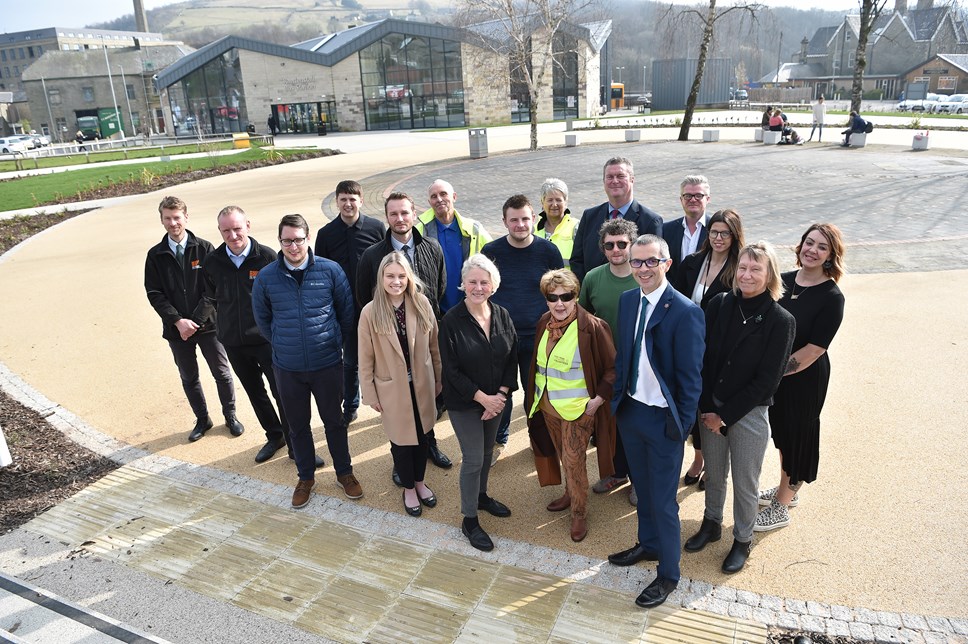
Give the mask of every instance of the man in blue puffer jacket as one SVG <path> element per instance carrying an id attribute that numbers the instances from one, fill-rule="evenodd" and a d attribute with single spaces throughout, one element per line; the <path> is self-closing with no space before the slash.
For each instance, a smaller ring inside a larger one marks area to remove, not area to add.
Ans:
<path id="1" fill-rule="evenodd" d="M 311 425 L 311 398 L 315 398 L 339 484 L 350 499 L 362 498 L 363 491 L 353 472 L 349 450 L 347 427 L 343 419 L 342 338 L 352 331 L 354 323 L 354 303 L 348 281 L 342 269 L 335 262 L 312 255 L 308 222 L 300 215 L 285 215 L 279 223 L 279 240 L 282 247 L 277 261 L 264 267 L 256 277 L 252 290 L 253 309 L 260 332 L 271 342 L 273 366 L 278 390 L 290 427 L 290 437 L 299 479 L 293 495 L 292 506 L 297 509 L 308 504 L 314 484 L 315 452 Z"/>

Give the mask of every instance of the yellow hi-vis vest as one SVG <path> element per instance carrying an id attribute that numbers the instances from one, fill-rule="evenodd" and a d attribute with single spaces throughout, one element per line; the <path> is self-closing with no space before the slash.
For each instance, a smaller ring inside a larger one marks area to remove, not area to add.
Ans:
<path id="1" fill-rule="evenodd" d="M 547 355 L 548 330 L 544 332 L 537 348 L 538 361 L 535 377 L 535 398 L 529 417 L 535 414 L 546 388 L 549 401 L 561 417 L 570 422 L 580 417 L 590 399 L 579 353 L 577 319 L 567 329 L 552 351 L 550 356 Z"/>

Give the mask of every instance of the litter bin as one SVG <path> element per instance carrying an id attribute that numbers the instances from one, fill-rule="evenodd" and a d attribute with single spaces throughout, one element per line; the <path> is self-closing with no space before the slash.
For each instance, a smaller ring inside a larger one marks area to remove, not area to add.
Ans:
<path id="1" fill-rule="evenodd" d="M 327 126 L 326 122 L 321 122 L 317 127 L 317 132 L 318 136 L 326 136 L 327 134 Z"/>
<path id="2" fill-rule="evenodd" d="M 234 149 L 245 149 L 250 148 L 250 142 L 248 133 L 233 133 L 233 145 Z"/>
<path id="3" fill-rule="evenodd" d="M 486 158 L 488 155 L 488 150 L 486 128 L 468 129 L 469 139 L 470 158 L 475 159 Z"/>

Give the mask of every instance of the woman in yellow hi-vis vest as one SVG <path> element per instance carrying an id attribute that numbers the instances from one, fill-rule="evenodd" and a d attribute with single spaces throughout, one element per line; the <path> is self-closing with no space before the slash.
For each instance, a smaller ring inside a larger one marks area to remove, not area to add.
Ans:
<path id="1" fill-rule="evenodd" d="M 615 377 L 615 350 L 608 324 L 578 306 L 579 280 L 570 270 L 560 269 L 544 273 L 539 287 L 547 302 L 550 311 L 540 318 L 536 330 L 537 341 L 527 386 L 526 408 L 532 418 L 540 411 L 565 475 L 564 495 L 548 504 L 547 510 L 555 512 L 571 508 L 572 519 L 570 533 L 572 541 L 581 541 L 587 534 L 587 518 L 588 479 L 586 465 L 586 450 L 592 433 L 598 433 L 599 467 L 611 468 L 614 445 L 614 425 L 607 420 Z"/>

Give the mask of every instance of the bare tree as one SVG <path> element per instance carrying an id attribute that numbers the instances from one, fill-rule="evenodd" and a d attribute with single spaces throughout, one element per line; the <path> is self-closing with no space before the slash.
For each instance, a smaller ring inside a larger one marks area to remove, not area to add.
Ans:
<path id="1" fill-rule="evenodd" d="M 863 79 L 867 64 L 867 48 L 870 32 L 885 7 L 887 0 L 860 0 L 860 20 L 851 95 L 851 110 L 860 112 L 863 95 Z"/>
<path id="2" fill-rule="evenodd" d="M 577 52 L 579 46 L 575 39 L 562 37 L 581 19 L 591 17 L 600 0 L 460 0 L 456 22 L 470 33 L 479 47 L 509 61 L 507 72 L 500 81 L 525 87 L 529 98 L 529 117 L 531 127 L 530 146 L 531 151 L 537 150 L 538 109 L 540 100 L 551 90 L 553 67 L 566 68 L 564 57 Z M 564 45 L 573 42 L 575 47 Z"/>
<path id="3" fill-rule="evenodd" d="M 678 139 L 687 142 L 711 44 L 713 40 L 716 23 L 732 14 L 740 13 L 750 20 L 750 25 L 756 23 L 758 14 L 766 9 L 765 5 L 757 3 L 737 3 L 724 8 L 717 9 L 717 0 L 708 0 L 708 7 L 683 9 L 677 12 L 668 14 L 672 28 L 680 27 L 685 22 L 694 17 L 698 19 L 702 27 L 702 33 L 699 44 L 699 52 L 696 70 L 692 85 L 686 101 L 686 107 Z M 670 4 L 670 12 L 674 10 Z"/>

